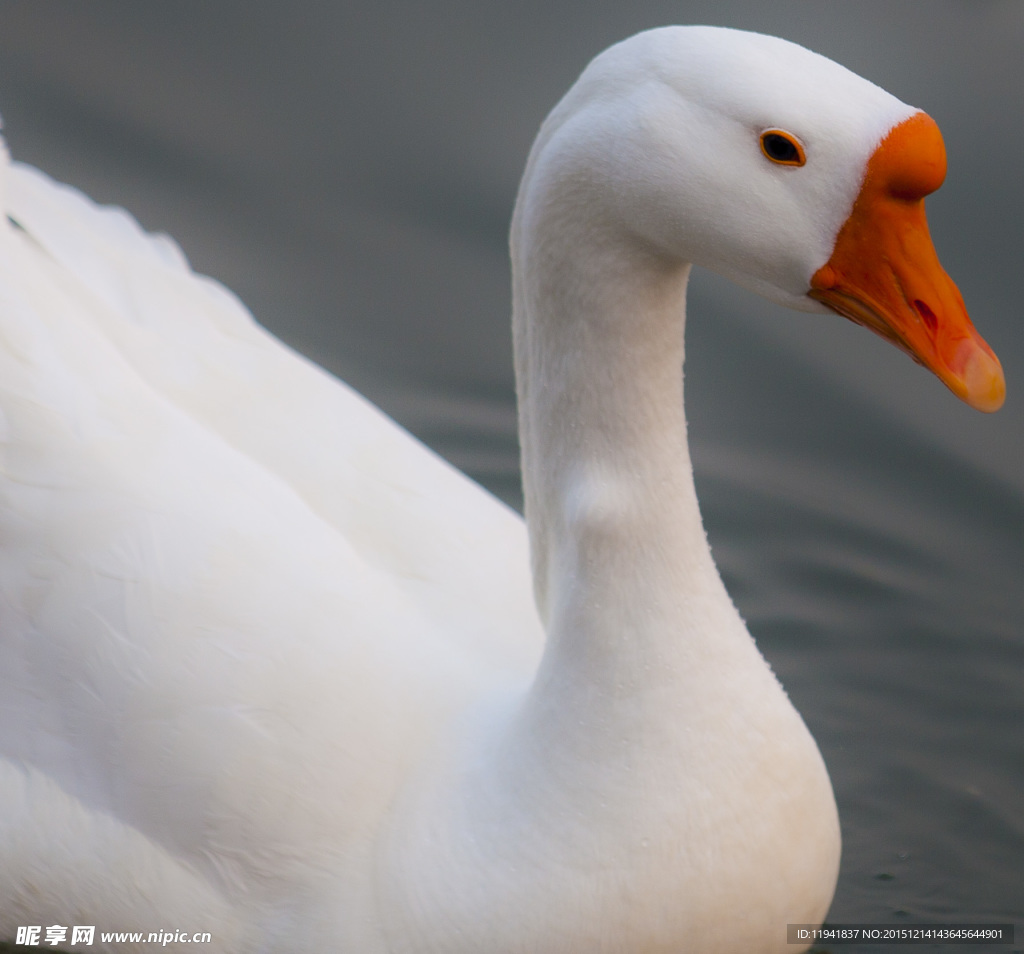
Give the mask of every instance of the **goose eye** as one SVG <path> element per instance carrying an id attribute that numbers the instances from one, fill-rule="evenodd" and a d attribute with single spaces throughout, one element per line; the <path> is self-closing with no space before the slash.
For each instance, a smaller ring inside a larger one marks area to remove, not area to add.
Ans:
<path id="1" fill-rule="evenodd" d="M 762 151 L 767 158 L 778 164 L 797 166 L 805 165 L 806 159 L 803 147 L 797 138 L 791 134 L 779 129 L 770 129 L 763 132 L 760 137 L 760 143 Z"/>

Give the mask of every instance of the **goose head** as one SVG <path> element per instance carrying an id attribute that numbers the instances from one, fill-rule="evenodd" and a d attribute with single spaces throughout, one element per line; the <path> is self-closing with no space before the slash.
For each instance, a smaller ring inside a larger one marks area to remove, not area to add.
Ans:
<path id="1" fill-rule="evenodd" d="M 655 29 L 622 42 L 597 57 L 550 116 L 535 145 L 524 181 L 532 201 L 521 198 L 512 240 L 536 216 L 574 204 L 573 219 L 585 222 L 588 242 L 603 234 L 632 249 L 634 257 L 652 256 L 704 266 L 774 301 L 802 311 L 834 311 L 886 338 L 936 375 L 957 396 L 980 411 L 996 411 L 1004 401 L 1005 385 L 1000 362 L 972 325 L 957 287 L 941 267 L 928 231 L 923 199 L 942 184 L 947 160 L 941 135 L 933 119 L 836 63 L 792 43 L 762 35 L 708 26 Z"/>

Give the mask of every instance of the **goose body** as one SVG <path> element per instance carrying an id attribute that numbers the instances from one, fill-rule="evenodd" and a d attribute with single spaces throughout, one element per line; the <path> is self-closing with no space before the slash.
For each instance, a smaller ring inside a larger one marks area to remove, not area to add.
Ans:
<path id="1" fill-rule="evenodd" d="M 728 30 L 678 27 L 644 33 L 598 56 L 544 124 L 525 171 L 512 229 L 514 331 L 527 523 L 424 448 L 353 392 L 263 332 L 229 291 L 192 273 L 175 245 L 22 165 L 4 165 L 7 224 L 0 234 L 0 937 L 13 938 L 17 925 L 88 924 L 102 931 L 210 931 L 213 951 L 473 952 L 787 952 L 785 924 L 821 922 L 832 900 L 841 846 L 829 776 L 814 741 L 754 644 L 719 579 L 702 528 L 686 443 L 681 376 L 686 283 L 692 263 L 712 268 L 775 300 L 806 310 L 834 309 L 895 340 L 976 407 L 998 406 L 1003 378 L 930 250 L 907 239 L 924 195 L 941 181 L 931 120 L 838 65 L 778 39 Z M 878 223 L 870 210 L 894 197 L 906 219 L 884 219 L 911 252 L 893 305 L 870 260 L 854 275 L 849 250 Z"/>

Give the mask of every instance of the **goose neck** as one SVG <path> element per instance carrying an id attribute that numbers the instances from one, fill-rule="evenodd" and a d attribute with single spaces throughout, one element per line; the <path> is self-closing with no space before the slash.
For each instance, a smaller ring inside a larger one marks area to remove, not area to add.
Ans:
<path id="1" fill-rule="evenodd" d="M 687 442 L 683 397 L 685 298 L 690 267 L 653 251 L 626 234 L 616 237 L 590 224 L 579 234 L 563 234 L 561 242 L 551 241 L 551 223 L 523 214 L 514 233 L 514 325 L 525 499 L 537 602 L 548 632 L 547 666 L 569 648 L 578 672 L 580 658 L 607 659 L 616 645 L 614 669 L 622 676 L 621 642 L 627 638 L 642 666 L 664 652 L 676 652 L 694 600 L 711 595 L 731 608 L 712 563 L 700 517 Z"/>

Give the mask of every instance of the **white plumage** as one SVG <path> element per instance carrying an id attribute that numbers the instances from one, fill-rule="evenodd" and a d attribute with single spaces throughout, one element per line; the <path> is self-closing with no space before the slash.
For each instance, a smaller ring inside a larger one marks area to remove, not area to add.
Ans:
<path id="1" fill-rule="evenodd" d="M 261 330 L 230 292 L 191 271 L 174 243 L 22 165 L 4 168 L 9 224 L 0 239 L 0 935 L 22 924 L 94 923 L 98 930 L 209 930 L 216 951 L 489 952 L 786 952 L 785 923 L 821 921 L 835 888 L 840 838 L 831 788 L 816 745 L 755 647 L 722 587 L 701 527 L 685 439 L 681 377 L 684 298 L 690 263 L 709 266 L 783 303 L 815 311 L 807 283 L 828 258 L 879 141 L 916 111 L 829 61 L 773 38 L 709 28 L 671 28 L 640 35 L 599 56 L 547 121 L 530 158 L 513 224 L 514 322 L 529 539 L 522 521 L 351 391 Z M 814 156 L 797 176 L 765 159 L 756 135 L 768 126 L 794 130 Z"/>

